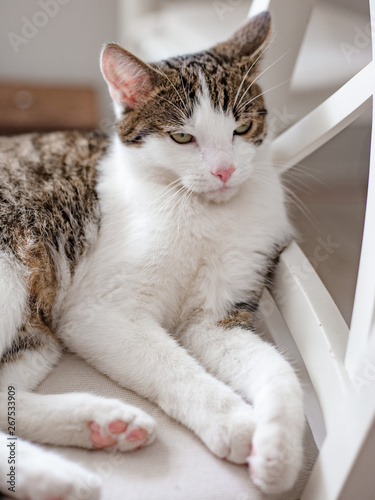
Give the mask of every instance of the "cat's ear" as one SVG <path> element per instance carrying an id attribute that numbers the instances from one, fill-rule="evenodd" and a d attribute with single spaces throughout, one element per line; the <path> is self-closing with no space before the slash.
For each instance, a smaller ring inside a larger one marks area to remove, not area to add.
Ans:
<path id="1" fill-rule="evenodd" d="M 132 54 L 118 45 L 110 43 L 103 48 L 101 55 L 101 71 L 108 85 L 110 94 L 115 104 L 122 108 L 134 109 L 140 103 L 146 100 L 155 86 L 157 74 L 155 70 Z"/>
<path id="2" fill-rule="evenodd" d="M 217 44 L 212 50 L 218 53 L 227 60 L 236 62 L 240 64 L 244 64 L 249 62 L 249 60 L 255 60 L 263 49 L 267 41 L 271 26 L 271 20 L 269 12 L 265 11 L 247 20 L 244 25 L 235 32 L 227 41 Z"/>

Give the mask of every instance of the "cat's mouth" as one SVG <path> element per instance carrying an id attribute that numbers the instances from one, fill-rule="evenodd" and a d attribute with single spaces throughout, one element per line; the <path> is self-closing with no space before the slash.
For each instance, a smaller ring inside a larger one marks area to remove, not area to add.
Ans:
<path id="1" fill-rule="evenodd" d="M 201 195 L 210 201 L 219 202 L 217 203 L 228 201 L 238 192 L 239 186 L 228 186 L 227 184 L 223 184 L 223 185 L 216 188 L 205 191 Z"/>

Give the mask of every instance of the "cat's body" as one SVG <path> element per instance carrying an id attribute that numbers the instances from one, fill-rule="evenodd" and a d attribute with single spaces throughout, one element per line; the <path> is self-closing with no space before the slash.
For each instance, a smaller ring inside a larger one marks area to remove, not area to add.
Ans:
<path id="1" fill-rule="evenodd" d="M 281 180 L 271 165 L 256 165 L 257 150 L 264 137 L 264 104 L 250 69 L 268 30 L 269 17 L 259 15 L 227 43 L 200 54 L 172 59 L 150 67 L 113 44 L 103 52 L 102 67 L 118 112 L 118 132 L 109 147 L 105 138 L 94 134 L 62 133 L 2 139 L 1 179 L 7 178 L 0 190 L 0 221 L 7 229 L 0 240 L 1 294 L 1 387 L 5 399 L 8 385 L 16 386 L 20 400 L 16 426 L 21 437 L 52 444 L 115 448 L 124 451 L 153 441 L 155 433 L 153 420 L 141 411 L 118 402 L 88 395 L 40 396 L 28 393 L 44 378 L 59 358 L 63 345 L 76 352 L 120 384 L 158 403 L 167 413 L 194 430 L 215 454 L 237 463 L 249 461 L 254 481 L 266 492 L 276 493 L 292 486 L 301 464 L 301 444 L 304 422 L 301 388 L 292 369 L 276 350 L 251 331 L 252 315 L 280 250 L 294 234 L 288 219 Z M 43 407 L 45 424 L 42 436 L 32 415 L 36 407 Z M 66 489 L 53 494 L 63 496 L 74 487 L 66 481 Z M 0 428 L 7 430 L 5 415 L 0 415 Z"/>

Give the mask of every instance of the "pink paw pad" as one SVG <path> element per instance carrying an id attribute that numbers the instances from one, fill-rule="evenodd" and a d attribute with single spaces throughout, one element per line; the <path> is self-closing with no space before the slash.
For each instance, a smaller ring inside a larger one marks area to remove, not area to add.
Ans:
<path id="1" fill-rule="evenodd" d="M 103 448 L 114 445 L 117 441 L 117 439 L 110 436 L 102 435 L 100 431 L 100 427 L 97 423 L 93 422 L 90 422 L 89 427 L 91 431 L 91 433 L 90 437 L 93 444 L 96 448 Z"/>
<path id="2" fill-rule="evenodd" d="M 147 441 L 148 437 L 148 431 L 142 428 L 138 428 L 131 431 L 127 437 L 128 441 L 133 442 L 139 441 L 137 442 L 139 442 L 137 446 L 133 449 L 138 449 L 142 447 Z"/>
<path id="3" fill-rule="evenodd" d="M 91 432 L 90 437 L 92 442 L 95 447 L 100 449 L 108 447 L 113 445 L 117 443 L 117 438 L 113 436 L 107 435 L 102 435 L 99 424 L 95 422 L 90 422 L 89 427 Z M 134 428 L 126 437 L 127 441 L 132 442 L 139 442 L 138 448 L 145 444 L 148 438 L 148 433 L 146 429 L 140 428 Z M 109 433 L 116 434 L 120 434 L 126 432 L 128 425 L 126 422 L 119 420 L 111 422 L 108 426 Z"/>
<path id="4" fill-rule="evenodd" d="M 118 421 L 111 422 L 108 427 L 110 432 L 115 434 L 119 434 L 126 431 L 128 426 L 129 425 L 125 422 L 120 420 L 116 420 Z"/>
<path id="5" fill-rule="evenodd" d="M 127 437 L 127 440 L 131 442 L 136 441 L 140 441 L 144 442 L 147 440 L 148 434 L 147 430 L 146 430 L 142 428 L 136 428 L 129 433 Z"/>

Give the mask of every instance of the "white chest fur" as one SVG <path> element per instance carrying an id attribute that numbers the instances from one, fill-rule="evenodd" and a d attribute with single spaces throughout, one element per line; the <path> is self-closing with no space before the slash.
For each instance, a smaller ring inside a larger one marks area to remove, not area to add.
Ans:
<path id="1" fill-rule="evenodd" d="M 78 275 L 81 290 L 107 290 L 112 302 L 117 301 L 120 308 L 129 311 L 141 308 L 150 312 L 163 325 L 170 329 L 175 328 L 184 317 L 199 309 L 216 319 L 222 318 L 234 304 L 247 300 L 250 292 L 257 289 L 261 277 L 259 273 L 267 264 L 267 248 L 271 253 L 275 244 L 283 242 L 289 237 L 291 230 L 285 211 L 282 187 L 274 170 L 269 167 L 268 182 L 259 182 L 251 178 L 242 185 L 238 193 L 230 201 L 220 204 L 206 201 L 177 187 L 165 189 L 157 183 L 140 179 L 128 172 L 126 176 L 117 169 L 117 175 L 104 176 L 99 186 L 103 216 L 98 243 L 90 258 L 82 262 Z M 104 168 L 112 168 L 109 157 Z"/>

